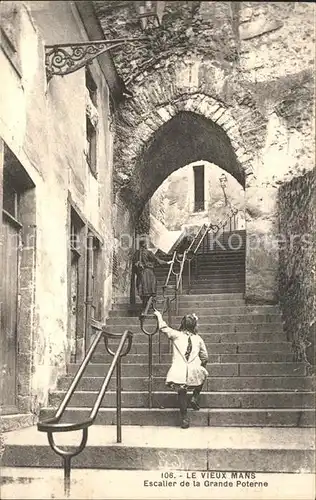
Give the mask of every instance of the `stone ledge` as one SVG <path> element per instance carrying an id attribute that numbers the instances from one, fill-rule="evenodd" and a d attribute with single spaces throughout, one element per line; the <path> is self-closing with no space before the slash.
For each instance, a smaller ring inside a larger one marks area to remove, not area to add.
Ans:
<path id="1" fill-rule="evenodd" d="M 23 414 L 1 415 L 1 432 L 7 432 L 22 429 L 28 427 L 34 426 L 36 422 L 37 418 L 34 414 L 29 413 L 27 414 Z"/>

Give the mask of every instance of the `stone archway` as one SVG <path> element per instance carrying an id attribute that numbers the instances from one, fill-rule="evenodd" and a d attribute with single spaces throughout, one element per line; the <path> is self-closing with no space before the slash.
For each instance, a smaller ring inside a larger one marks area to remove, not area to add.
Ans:
<path id="1" fill-rule="evenodd" d="M 114 155 L 114 187 L 117 211 L 116 230 L 116 244 L 119 238 L 118 230 L 134 235 L 135 221 L 148 199 L 168 175 L 173 171 L 193 161 L 205 160 L 214 163 L 228 171 L 239 181 L 246 191 L 247 232 L 256 238 L 275 230 L 275 223 L 266 217 L 265 204 L 265 193 L 261 186 L 257 186 L 254 172 L 257 167 L 258 157 L 265 143 L 267 119 L 257 108 L 247 86 L 241 87 L 233 67 L 224 69 L 208 61 L 193 59 L 184 62 L 166 73 L 162 70 L 134 80 L 131 88 L 134 97 L 119 109 L 116 116 Z M 267 252 L 262 244 L 255 248 L 247 247 L 246 266 L 246 299 L 257 302 L 275 302 L 277 298 L 277 251 Z M 120 293 L 129 273 L 127 264 L 125 270 L 117 275 Z M 118 263 L 126 262 L 129 257 L 117 249 Z M 170 140 L 171 136 L 175 139 L 172 146 Z M 191 136 L 191 147 L 187 140 Z M 123 289 L 126 294 L 128 284 Z M 257 210 L 259 195 L 260 202 Z"/>
<path id="2" fill-rule="evenodd" d="M 245 187 L 246 179 L 252 172 L 249 156 L 245 154 L 244 148 L 240 147 L 235 151 L 232 145 L 232 140 L 229 136 L 229 126 L 226 132 L 222 124 L 229 124 L 232 128 L 234 124 L 232 119 L 223 107 L 219 105 L 213 106 L 213 111 L 210 113 L 214 120 L 202 114 L 200 109 L 195 107 L 191 104 L 193 111 L 186 109 L 179 111 L 172 116 L 168 114 L 166 109 L 160 109 L 161 125 L 149 118 L 135 130 L 135 137 L 131 144 L 132 152 L 130 159 L 133 164 L 133 168 L 130 172 L 129 182 L 122 187 L 120 193 L 128 205 L 133 205 L 138 213 L 159 186 L 171 173 L 185 165 L 202 159 L 216 164 L 235 177 L 240 184 Z M 151 134 L 145 134 L 145 126 L 149 130 L 149 120 L 151 120 Z M 141 129 L 141 144 L 137 147 L 137 136 Z M 222 118 L 220 126 L 216 120 Z M 153 122 L 157 127 L 154 132 Z M 142 141 L 148 136 L 146 143 Z"/>
<path id="3" fill-rule="evenodd" d="M 179 123 L 182 130 L 193 127 L 193 120 L 205 142 L 208 135 L 219 142 L 211 147 L 201 141 L 194 140 L 204 149 L 208 151 L 204 157 L 210 157 L 212 161 L 228 171 L 245 187 L 247 178 L 253 174 L 253 155 L 245 143 L 236 120 L 233 115 L 230 108 L 207 94 L 200 92 L 186 92 L 181 95 L 177 94 L 173 101 L 160 106 L 153 106 L 150 113 L 140 114 L 141 101 L 137 103 L 137 97 L 135 102 L 121 112 L 117 128 L 117 137 L 115 147 L 115 162 L 120 165 L 114 180 L 116 192 L 120 190 L 122 194 L 129 191 L 133 197 L 138 198 L 137 191 L 133 187 L 137 178 L 139 188 L 140 175 L 143 165 L 148 147 L 152 150 L 159 142 L 159 136 L 163 136 L 163 131 L 169 128 L 169 132 L 173 134 L 177 132 L 175 122 Z M 196 159 L 191 155 L 175 168 L 168 171 L 165 177 L 177 168 Z M 222 156 L 215 152 L 220 142 L 227 154 Z M 225 164 L 224 157 L 233 157 Z"/>

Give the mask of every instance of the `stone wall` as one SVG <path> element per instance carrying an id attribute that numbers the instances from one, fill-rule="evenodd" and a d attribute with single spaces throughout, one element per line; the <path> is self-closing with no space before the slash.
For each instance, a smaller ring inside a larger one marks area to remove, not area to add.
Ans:
<path id="1" fill-rule="evenodd" d="M 48 391 L 55 385 L 58 375 L 65 372 L 69 352 L 68 321 L 68 303 L 69 199 L 74 204 L 84 219 L 103 241 L 104 313 L 105 318 L 111 302 L 112 284 L 112 253 L 113 239 L 111 210 L 112 166 L 112 148 L 113 140 L 108 118 L 109 94 L 108 87 L 99 64 L 95 61 L 90 67 L 98 89 L 99 114 L 98 137 L 99 141 L 97 165 L 98 169 L 97 179 L 91 174 L 84 152 L 86 144 L 85 115 L 86 111 L 85 72 L 84 68 L 64 77 L 54 77 L 46 83 L 44 44 L 86 41 L 87 35 L 75 7 L 69 2 L 26 2 L 26 6 L 21 2 L 16 2 L 20 16 L 18 48 L 21 61 L 20 75 L 2 50 L 0 51 L 1 89 L 0 136 L 31 179 L 34 185 L 35 196 L 32 208 L 32 224 L 28 226 L 35 234 L 36 241 L 34 260 L 24 281 L 20 299 L 21 307 L 26 315 L 23 330 L 28 329 L 28 337 L 20 346 L 19 355 L 24 364 L 18 368 L 29 385 L 21 400 L 19 412 L 34 411 L 47 402 Z M 25 301 L 27 289 L 32 295 L 32 302 Z"/>
<path id="2" fill-rule="evenodd" d="M 280 269 L 279 274 L 280 300 L 288 339 L 293 342 L 293 346 L 297 359 L 315 364 L 315 326 L 316 314 L 315 291 L 316 256 L 316 216 L 315 212 L 316 200 L 316 171 L 314 170 L 283 185 L 279 190 Z"/>
<path id="3" fill-rule="evenodd" d="M 129 211 L 141 210 L 158 187 L 173 171 L 200 158 L 215 163 L 232 175 L 245 187 L 248 238 L 256 244 L 247 245 L 246 268 L 246 297 L 249 302 L 278 302 L 278 253 L 272 244 L 267 250 L 266 240 L 273 240 L 278 230 L 277 203 L 277 187 L 314 167 L 314 23 L 315 5 L 304 2 L 167 2 L 161 28 L 147 34 L 151 41 L 115 50 L 114 57 L 120 71 L 134 97 L 119 108 L 116 118 L 117 130 L 114 152 L 116 166 L 114 180 L 115 188 L 124 194 Z M 142 34 L 134 5 L 117 2 L 96 2 L 106 37 L 137 36 Z"/>

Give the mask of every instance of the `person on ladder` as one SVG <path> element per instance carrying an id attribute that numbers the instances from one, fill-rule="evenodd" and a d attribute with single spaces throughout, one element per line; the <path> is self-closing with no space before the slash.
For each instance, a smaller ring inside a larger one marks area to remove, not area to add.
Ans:
<path id="1" fill-rule="evenodd" d="M 208 375 L 208 373 L 205 367 L 208 361 L 208 353 L 204 341 L 198 333 L 198 317 L 194 314 L 190 314 L 186 315 L 182 318 L 179 330 L 171 329 L 163 319 L 162 314 L 155 309 L 154 314 L 156 315 L 158 323 L 158 328 L 172 341 L 173 349 L 172 363 L 166 378 L 166 384 L 178 393 L 178 399 L 180 414 L 180 424 L 183 429 L 188 428 L 190 424 L 187 412 L 188 401 L 187 400 L 187 392 L 192 390 L 193 394 L 190 401 L 193 409 L 200 410 L 199 400 L 203 385 Z"/>

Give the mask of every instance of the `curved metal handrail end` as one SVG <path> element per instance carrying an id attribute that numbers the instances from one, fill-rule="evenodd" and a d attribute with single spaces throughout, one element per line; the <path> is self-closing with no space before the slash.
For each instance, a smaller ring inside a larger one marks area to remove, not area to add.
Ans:
<path id="1" fill-rule="evenodd" d="M 109 333 L 104 336 L 104 341 L 106 350 L 110 355 L 114 357 L 115 355 L 115 351 L 112 351 L 108 344 L 109 338 L 118 338 L 122 339 L 124 335 L 126 335 L 123 346 L 125 345 L 126 339 L 127 341 L 127 345 L 125 351 L 123 351 L 123 347 L 122 347 L 120 355 L 120 357 L 123 357 L 127 355 L 130 351 L 132 344 L 133 339 L 133 335 L 134 333 L 128 330 L 125 330 L 123 334 L 117 334 Z"/>
<path id="2" fill-rule="evenodd" d="M 37 427 L 38 431 L 43 432 L 51 433 L 56 432 L 67 432 L 79 430 L 83 430 L 87 428 L 93 424 L 93 419 L 90 418 L 84 421 L 75 423 L 59 423 L 55 421 L 57 420 L 53 418 L 49 419 L 37 423 Z"/>
<path id="3" fill-rule="evenodd" d="M 143 321 L 144 319 L 151 318 L 153 319 L 157 317 L 153 314 L 149 314 L 141 313 L 140 316 L 140 320 Z"/>
<path id="4" fill-rule="evenodd" d="M 142 315 L 144 316 L 140 316 L 140 325 L 142 332 L 146 334 L 148 336 L 152 336 L 156 334 L 159 330 L 158 321 L 157 317 L 154 315 L 146 315 L 148 316 Z M 149 331 L 145 330 L 144 323 L 145 318 L 149 318 L 152 317 L 157 319 L 157 324 L 155 328 L 155 331 L 151 332 L 147 332 Z"/>
<path id="5" fill-rule="evenodd" d="M 74 457 L 81 453 L 84 449 L 87 443 L 88 435 L 88 429 L 89 428 L 85 427 L 82 429 L 82 436 L 81 441 L 77 449 L 71 451 L 63 450 L 60 447 L 56 445 L 55 440 L 54 442 L 53 432 L 48 432 L 47 435 L 49 443 L 53 451 L 57 454 L 65 459 L 71 460 Z M 70 461 L 69 464 L 70 466 Z"/>
<path id="6" fill-rule="evenodd" d="M 103 334 L 111 338 L 121 339 L 126 332 L 127 332 L 127 337 L 129 337 L 133 336 L 134 332 L 128 331 L 130 330 L 125 330 L 123 334 L 118 333 L 114 333 L 108 332 L 105 330 L 103 330 Z"/>
<path id="7" fill-rule="evenodd" d="M 90 320 L 90 324 L 91 328 L 92 328 L 99 331 L 103 331 L 106 327 L 106 325 L 99 321 L 94 319 L 95 318 L 91 318 Z"/>

